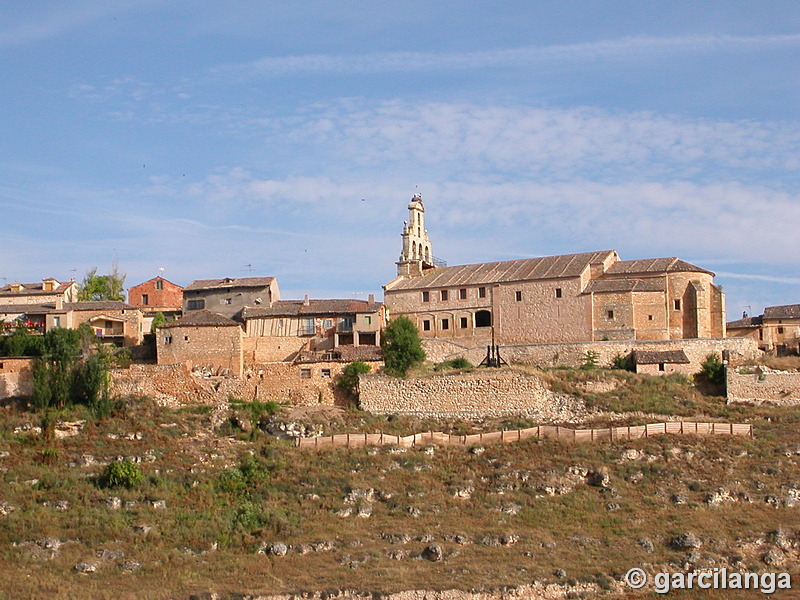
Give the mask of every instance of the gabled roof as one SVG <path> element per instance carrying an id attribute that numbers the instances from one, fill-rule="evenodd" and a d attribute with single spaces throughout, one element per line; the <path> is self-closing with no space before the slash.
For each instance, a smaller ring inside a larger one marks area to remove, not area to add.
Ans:
<path id="1" fill-rule="evenodd" d="M 46 314 L 55 309 L 55 304 L 49 304 L 42 305 L 34 304 L 12 304 L 10 305 L 0 305 L 0 314 Z"/>
<path id="2" fill-rule="evenodd" d="M 687 356 L 683 350 L 653 351 L 647 351 L 637 350 L 633 352 L 633 359 L 636 364 L 658 364 L 662 363 L 673 364 L 689 364 L 690 362 Z"/>
<path id="3" fill-rule="evenodd" d="M 577 277 L 591 264 L 600 264 L 610 256 L 614 250 L 591 252 L 476 264 L 434 268 L 424 272 L 422 276 L 411 278 L 399 278 L 383 287 L 388 291 L 486 284 L 504 282 Z"/>
<path id="4" fill-rule="evenodd" d="M 772 319 L 791 318 L 800 318 L 800 304 L 794 304 L 792 305 L 786 305 L 766 307 L 762 318 Z"/>
<path id="5" fill-rule="evenodd" d="M 81 302 L 64 303 L 62 311 L 95 311 L 132 310 L 137 310 L 137 307 L 131 305 L 121 301 L 79 301 Z"/>
<path id="6" fill-rule="evenodd" d="M 763 323 L 762 316 L 757 316 L 755 317 L 745 317 L 741 319 L 729 322 L 726 325 L 726 329 L 759 328 Z"/>
<path id="7" fill-rule="evenodd" d="M 205 309 L 194 311 L 181 318 L 163 325 L 161 328 L 191 327 L 240 327 L 239 323 L 223 316 Z"/>
<path id="8" fill-rule="evenodd" d="M 183 289 L 179 285 L 172 282 L 160 276 L 157 276 L 150 279 L 130 287 L 129 290 L 133 289 L 146 284 L 152 282 L 159 280 L 163 281 L 177 288 Z"/>
<path id="9" fill-rule="evenodd" d="M 62 294 L 70 287 L 76 283 L 72 280 L 65 282 L 59 282 L 55 280 L 58 284 L 54 290 L 44 290 L 44 281 L 49 281 L 51 278 L 47 278 L 41 282 L 33 283 L 25 283 L 19 284 L 24 288 L 19 291 L 14 291 L 10 288 L 17 283 L 3 285 L 0 289 L 0 296 L 6 297 L 13 296 L 44 295 Z"/>
<path id="10" fill-rule="evenodd" d="M 605 279 L 592 280 L 587 287 L 585 293 L 609 293 L 632 292 L 660 292 L 665 291 L 665 284 L 662 278 L 632 279 Z"/>
<path id="11" fill-rule="evenodd" d="M 343 315 L 351 315 L 357 313 L 373 313 L 379 311 L 382 303 L 351 299 L 319 299 L 317 300 L 310 300 L 307 306 L 303 300 L 291 300 L 277 301 L 270 307 L 244 307 L 242 315 L 243 319 L 266 317 L 283 317 L 324 315 L 328 316 Z"/>
<path id="12" fill-rule="evenodd" d="M 638 259 L 633 260 L 619 261 L 610 267 L 607 271 L 608 274 L 639 274 L 654 273 L 677 272 L 696 272 L 714 275 L 714 273 L 699 267 L 675 257 L 668 257 L 666 258 Z"/>
<path id="13" fill-rule="evenodd" d="M 261 288 L 270 286 L 275 279 L 274 277 L 250 277 L 246 278 L 231 278 L 217 279 L 195 280 L 183 289 L 187 291 L 198 290 L 205 290 L 222 289 L 234 287 L 246 287 Z"/>

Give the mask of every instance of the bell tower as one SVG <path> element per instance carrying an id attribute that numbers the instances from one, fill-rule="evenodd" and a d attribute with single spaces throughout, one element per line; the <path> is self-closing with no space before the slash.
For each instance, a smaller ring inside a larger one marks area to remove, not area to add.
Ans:
<path id="1" fill-rule="evenodd" d="M 425 211 L 421 195 L 417 193 L 412 198 L 408 206 L 409 214 L 409 220 L 405 221 L 402 235 L 403 243 L 402 251 L 397 266 L 398 276 L 406 276 L 410 277 L 421 276 L 424 270 L 434 266 L 434 261 L 431 249 L 431 245 L 425 225 L 424 218 Z"/>

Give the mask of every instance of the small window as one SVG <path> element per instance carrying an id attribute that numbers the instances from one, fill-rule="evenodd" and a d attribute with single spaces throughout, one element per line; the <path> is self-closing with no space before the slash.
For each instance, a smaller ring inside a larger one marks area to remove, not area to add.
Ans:
<path id="1" fill-rule="evenodd" d="M 479 299 L 480 298 L 486 298 L 486 288 L 484 287 L 479 287 L 478 292 Z"/>
<path id="2" fill-rule="evenodd" d="M 665 370 L 665 363 L 659 363 L 658 367 L 660 368 L 658 369 L 660 372 L 664 372 Z"/>
<path id="3" fill-rule="evenodd" d="M 556 288 L 555 291 L 555 298 L 562 298 L 562 288 Z"/>
<path id="4" fill-rule="evenodd" d="M 333 323 L 331 319 L 325 319 L 323 323 L 323 327 L 326 329 L 330 329 L 333 325 Z"/>
<path id="5" fill-rule="evenodd" d="M 422 294 L 422 301 L 425 302 L 429 302 L 430 300 L 430 293 L 427 291 L 423 291 Z"/>
<path id="6" fill-rule="evenodd" d="M 372 319 L 371 316 L 365 316 L 364 318 L 365 324 L 369 325 L 372 323 Z"/>
<path id="7" fill-rule="evenodd" d="M 522 300 L 522 291 L 518 291 L 515 291 L 515 299 L 517 302 L 521 302 Z"/>
<path id="8" fill-rule="evenodd" d="M 188 310 L 199 310 L 205 308 L 205 299 L 196 299 L 194 300 L 188 300 L 187 307 Z"/>
<path id="9" fill-rule="evenodd" d="M 441 322 L 442 331 L 443 330 L 448 330 L 449 328 L 449 319 L 447 318 L 443 318 Z"/>
<path id="10" fill-rule="evenodd" d="M 679 299 L 675 299 L 674 302 L 674 309 L 677 310 L 681 310 L 681 300 Z"/>
<path id="11" fill-rule="evenodd" d="M 165 335 L 164 342 L 166 344 L 171 344 L 172 342 L 172 337 L 171 335 L 167 335 L 166 337 Z"/>
<path id="12" fill-rule="evenodd" d="M 163 288 L 163 281 L 161 280 L 157 280 L 155 286 L 156 289 L 158 290 L 162 290 Z"/>
<path id="13" fill-rule="evenodd" d="M 784 328 L 782 327 L 778 327 L 777 329 L 777 333 L 779 334 L 783 334 L 784 332 Z"/>
<path id="14" fill-rule="evenodd" d="M 466 317 L 461 317 L 460 320 L 460 327 L 463 329 L 468 328 L 468 318 Z"/>
<path id="15" fill-rule="evenodd" d="M 224 304 L 227 305 L 231 305 L 232 301 L 232 299 L 231 298 L 227 298 L 224 300 Z"/>
<path id="16" fill-rule="evenodd" d="M 322 369 L 321 370 L 321 377 L 324 378 L 331 378 L 331 369 L 329 368 L 324 368 Z"/>
<path id="17" fill-rule="evenodd" d="M 651 313 L 651 315 L 648 315 L 648 320 L 651 321 L 655 318 L 654 317 Z"/>
<path id="18" fill-rule="evenodd" d="M 423 331 L 430 331 L 431 327 L 431 321 L 426 319 L 427 320 L 423 320 Z"/>
<path id="19" fill-rule="evenodd" d="M 60 327 L 60 318 L 59 316 L 55 316 L 54 318 L 53 316 L 53 326 L 56 327 Z"/>
<path id="20" fill-rule="evenodd" d="M 310 379 L 311 377 L 311 369 L 309 368 L 301 368 L 300 371 L 300 378 L 306 379 Z"/>
<path id="21" fill-rule="evenodd" d="M 143 306 L 147 306 L 149 303 L 149 298 L 147 294 L 142 294 L 141 299 L 141 303 Z"/>
<path id="22" fill-rule="evenodd" d="M 316 331 L 315 326 L 315 322 L 314 318 L 304 318 L 304 324 L 303 335 L 314 335 Z"/>
<path id="23" fill-rule="evenodd" d="M 188 341 L 187 342 L 189 341 L 189 336 L 184 336 L 184 341 Z"/>
<path id="24" fill-rule="evenodd" d="M 462 300 L 466 300 L 467 298 L 467 290 L 466 288 L 463 288 L 459 289 L 459 299 Z"/>
<path id="25" fill-rule="evenodd" d="M 441 300 L 443 301 L 447 301 L 449 298 L 449 294 L 448 290 L 441 290 Z"/>
<path id="26" fill-rule="evenodd" d="M 612 310 L 607 310 L 607 319 L 610 320 L 614 320 L 614 311 Z"/>

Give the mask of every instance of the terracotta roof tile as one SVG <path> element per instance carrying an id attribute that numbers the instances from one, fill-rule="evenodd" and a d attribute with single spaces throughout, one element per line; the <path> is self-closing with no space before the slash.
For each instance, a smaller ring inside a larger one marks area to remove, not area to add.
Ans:
<path id="1" fill-rule="evenodd" d="M 387 291 L 486 284 L 501 282 L 562 278 L 579 276 L 589 265 L 602 263 L 614 251 L 610 250 L 505 261 L 435 268 L 428 270 L 420 277 L 405 279 L 398 279 L 385 286 Z"/>
<path id="2" fill-rule="evenodd" d="M 693 265 L 676 257 L 669 257 L 665 258 L 639 259 L 632 260 L 620 261 L 611 266 L 606 273 L 611 274 L 627 274 L 650 273 L 677 272 L 699 272 L 714 275 L 714 273 L 705 269 Z"/>
<path id="3" fill-rule="evenodd" d="M 162 328 L 189 327 L 241 327 L 239 323 L 216 313 L 204 309 L 202 310 L 194 311 L 181 318 L 163 325 Z"/>
<path id="4" fill-rule="evenodd" d="M 689 364 L 690 362 L 687 356 L 683 350 L 653 351 L 647 351 L 637 350 L 633 352 L 633 359 L 636 364 L 657 364 L 661 363 L 676 364 Z"/>
<path id="5" fill-rule="evenodd" d="M 359 313 L 373 313 L 380 310 L 381 303 L 352 299 L 319 299 L 309 300 L 309 304 L 305 305 L 303 300 L 289 300 L 277 301 L 270 307 L 244 307 L 242 319 L 265 317 L 279 317 L 325 315 L 343 315 Z"/>
<path id="6" fill-rule="evenodd" d="M 766 307 L 763 316 L 765 318 L 771 319 L 788 318 L 800 318 L 800 304 L 795 304 L 793 305 L 786 305 Z"/>
<path id="7" fill-rule="evenodd" d="M 224 288 L 237 287 L 267 287 L 274 281 L 275 277 L 251 277 L 247 278 L 230 278 L 216 279 L 196 280 L 190 283 L 184 290 L 200 290 Z"/>

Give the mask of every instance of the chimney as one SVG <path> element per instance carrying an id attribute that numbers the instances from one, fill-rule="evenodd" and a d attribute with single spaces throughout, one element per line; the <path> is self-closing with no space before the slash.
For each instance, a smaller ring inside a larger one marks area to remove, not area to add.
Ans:
<path id="1" fill-rule="evenodd" d="M 374 304 L 375 302 L 375 298 L 374 294 L 369 294 L 368 297 L 368 301 L 370 304 Z"/>
<path id="2" fill-rule="evenodd" d="M 305 306 L 309 306 L 310 304 L 309 296 L 307 294 L 304 296 L 303 305 Z"/>

